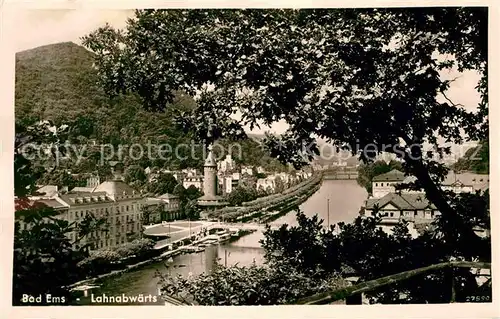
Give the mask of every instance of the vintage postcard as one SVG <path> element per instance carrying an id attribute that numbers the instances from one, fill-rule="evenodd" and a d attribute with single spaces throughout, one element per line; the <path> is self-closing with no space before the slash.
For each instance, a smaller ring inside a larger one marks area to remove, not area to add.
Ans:
<path id="1" fill-rule="evenodd" d="M 320 8 L 242 8 L 142 8 L 74 7 L 17 8 L 15 18 L 3 15 L 11 24 L 9 43 L 14 88 L 12 130 L 4 144 L 13 146 L 7 175 L 14 170 L 10 191 L 14 197 L 4 229 L 10 229 L 6 259 L 12 283 L 8 293 L 10 311 L 32 316 L 56 311 L 61 316 L 76 313 L 100 306 L 110 306 L 126 316 L 141 308 L 161 314 L 166 305 L 171 316 L 205 306 L 279 306 L 289 318 L 313 308 L 329 316 L 344 308 L 388 313 L 382 305 L 437 307 L 463 306 L 467 314 L 476 309 L 477 317 L 494 317 L 494 248 L 490 205 L 494 200 L 490 148 L 493 135 L 489 105 L 491 90 L 492 7 L 488 5 L 422 6 L 372 4 L 368 6 Z M 219 307 L 237 317 L 245 315 L 236 307 Z M 255 307 L 248 314 L 269 307 Z"/>

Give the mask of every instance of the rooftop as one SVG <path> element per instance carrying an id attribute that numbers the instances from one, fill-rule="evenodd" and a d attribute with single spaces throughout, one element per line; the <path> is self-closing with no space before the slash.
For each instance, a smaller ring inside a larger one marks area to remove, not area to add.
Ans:
<path id="1" fill-rule="evenodd" d="M 16 212 L 29 209 L 48 207 L 56 209 L 63 209 L 67 207 L 64 203 L 55 199 L 48 199 L 34 200 L 27 198 L 17 198 L 14 200 L 15 204 L 15 210 Z"/>
<path id="2" fill-rule="evenodd" d="M 108 196 L 106 192 L 72 192 L 66 194 L 60 195 L 59 198 L 67 204 L 71 206 L 81 205 L 85 205 L 90 203 L 109 202 L 114 201 Z"/>
<path id="3" fill-rule="evenodd" d="M 372 181 L 375 182 L 383 181 L 398 182 L 403 182 L 405 179 L 405 174 L 398 170 L 394 169 L 384 174 L 383 174 L 375 176 Z"/>
<path id="4" fill-rule="evenodd" d="M 204 166 L 207 167 L 215 167 L 217 166 L 212 150 L 210 150 L 205 161 Z"/>
<path id="5" fill-rule="evenodd" d="M 446 177 L 442 184 L 445 185 L 452 185 L 456 183 L 456 182 L 460 182 L 464 185 L 469 186 L 471 186 L 479 184 L 489 183 L 489 175 L 487 174 L 477 174 L 468 172 L 457 174 L 452 171 L 450 171 Z"/>
<path id="6" fill-rule="evenodd" d="M 72 189 L 71 192 L 93 192 L 95 188 L 96 187 L 76 187 Z"/>
<path id="7" fill-rule="evenodd" d="M 106 181 L 102 183 L 94 189 L 93 193 L 103 192 L 109 195 L 131 195 L 135 194 L 135 190 L 124 182 L 120 180 L 114 180 L 110 181 Z"/>
<path id="8" fill-rule="evenodd" d="M 38 189 L 37 188 L 37 193 L 41 194 L 48 197 L 55 196 L 58 192 L 58 186 L 54 185 L 46 185 L 44 186 L 43 186 Z"/>
<path id="9" fill-rule="evenodd" d="M 179 197 L 175 195 L 167 193 L 164 194 L 158 197 L 160 199 L 167 199 L 165 200 L 174 199 L 178 199 Z"/>
<path id="10" fill-rule="evenodd" d="M 197 199 L 197 201 L 198 205 L 203 206 L 224 206 L 228 205 L 228 203 L 224 201 L 224 198 L 220 196 L 216 196 L 204 195 Z"/>
<path id="11" fill-rule="evenodd" d="M 436 209 L 434 205 L 428 201 L 424 194 L 406 193 L 398 194 L 394 193 L 390 193 L 381 198 L 377 198 L 367 199 L 365 207 L 367 209 L 374 209 L 375 205 L 378 205 L 379 208 L 383 208 L 385 206 L 390 203 L 398 208 L 402 210 L 422 210 L 427 208 Z"/>

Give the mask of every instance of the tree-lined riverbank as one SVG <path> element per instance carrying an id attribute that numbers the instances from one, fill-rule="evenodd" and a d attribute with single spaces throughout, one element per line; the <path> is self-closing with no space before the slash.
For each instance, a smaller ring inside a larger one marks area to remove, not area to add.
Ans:
<path id="1" fill-rule="evenodd" d="M 228 218 L 227 220 L 231 221 L 246 222 L 257 218 L 261 222 L 268 222 L 273 221 L 296 208 L 319 189 L 322 179 L 321 173 L 317 173 L 310 178 L 288 189 L 281 193 L 261 198 L 252 202 L 244 203 L 246 208 L 254 212 L 240 215 L 235 219 Z M 136 270 L 161 259 L 160 255 L 163 251 L 148 251 L 148 254 L 144 254 L 144 258 L 140 259 L 136 258 L 129 259 L 134 263 L 128 263 L 125 261 L 117 263 L 109 256 L 112 251 L 105 254 L 98 252 L 93 254 L 85 265 L 91 264 L 95 266 L 89 274 L 94 276 L 91 278 L 87 278 L 72 285 L 70 287 L 93 283 L 95 281 L 118 276 L 126 272 Z M 182 254 L 182 246 L 179 246 L 166 257 L 164 259 Z M 250 232 L 243 231 L 238 234 L 238 238 L 249 234 Z"/>
<path id="2" fill-rule="evenodd" d="M 209 213 L 207 218 L 235 222 L 245 222 L 257 218 L 265 217 L 264 221 L 268 221 L 272 220 L 275 213 L 286 213 L 292 208 L 302 203 L 318 189 L 323 177 L 321 173 L 318 172 L 313 174 L 310 178 L 285 190 L 281 193 L 258 198 L 252 201 L 246 202 L 239 207 L 226 207 Z"/>
<path id="3" fill-rule="evenodd" d="M 231 266 L 236 264 L 246 266 L 253 264 L 262 265 L 264 261 L 264 251 L 261 246 L 260 241 L 263 237 L 262 231 L 258 231 L 233 241 L 214 246 L 207 247 L 203 252 L 173 256 L 173 262 L 166 267 L 165 261 L 154 261 L 131 271 L 124 272 L 112 277 L 96 280 L 95 284 L 100 286 L 91 291 L 97 294 L 104 293 L 111 295 L 115 295 L 123 293 L 132 294 L 157 294 L 157 288 L 158 278 L 154 278 L 157 272 L 173 276 L 180 275 L 188 277 L 210 272 L 217 263 L 224 265 Z M 366 197 L 366 191 L 354 181 L 339 181 L 327 180 L 318 185 L 319 189 L 312 194 L 309 198 L 297 207 L 308 216 L 318 215 L 320 219 L 329 220 L 332 224 L 343 221 L 348 222 L 353 220 L 357 217 L 359 208 Z M 294 211 L 289 212 L 268 223 L 272 225 L 277 225 L 287 224 L 292 226 L 297 225 L 296 217 Z M 331 207 L 328 211 L 326 204 L 328 198 L 331 203 Z"/>

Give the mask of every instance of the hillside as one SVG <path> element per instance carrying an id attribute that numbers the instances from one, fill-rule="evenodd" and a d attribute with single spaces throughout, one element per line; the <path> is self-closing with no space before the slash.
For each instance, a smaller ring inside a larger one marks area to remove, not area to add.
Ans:
<path id="1" fill-rule="evenodd" d="M 470 149 L 465 152 L 465 155 L 452 165 L 452 169 L 459 171 L 468 171 L 480 174 L 489 174 L 489 143 L 487 140 L 479 143 L 479 145 Z"/>
<path id="2" fill-rule="evenodd" d="M 93 112 L 102 106 L 105 100 L 104 95 L 101 90 L 97 87 L 95 74 L 92 68 L 93 54 L 82 47 L 70 42 L 44 46 L 29 50 L 16 53 L 16 84 L 15 103 L 16 119 L 32 117 L 51 120 L 57 123 Z"/>
<path id="3" fill-rule="evenodd" d="M 79 141 L 94 140 L 101 144 L 126 145 L 137 143 L 147 146 L 148 142 L 155 145 L 168 144 L 173 148 L 182 143 L 191 145 L 191 137 L 174 126 L 172 122 L 172 112 L 176 109 L 191 109 L 197 106 L 190 97 L 179 93 L 173 103 L 162 113 L 147 112 L 141 107 L 141 102 L 137 97 L 130 95 L 109 99 L 97 84 L 97 76 L 93 66 L 93 54 L 82 47 L 70 42 L 44 46 L 21 52 L 16 55 L 16 78 L 15 109 L 16 121 L 21 121 L 28 124 L 38 120 L 49 120 L 58 125 L 65 123 L 77 128 L 77 133 L 83 136 Z M 143 167 L 152 166 L 173 168 L 202 167 L 201 148 L 196 160 L 191 158 L 183 160 L 174 157 L 165 159 L 147 159 L 133 160 L 126 156 L 123 160 L 126 166 L 136 164 Z M 260 165 L 274 168 L 279 164 L 258 148 L 253 140 L 242 141 L 244 152 L 238 162 L 245 165 Z M 68 163 L 67 168 L 76 173 L 84 173 L 96 170 L 99 157 L 89 152 L 86 159 L 78 165 Z"/>

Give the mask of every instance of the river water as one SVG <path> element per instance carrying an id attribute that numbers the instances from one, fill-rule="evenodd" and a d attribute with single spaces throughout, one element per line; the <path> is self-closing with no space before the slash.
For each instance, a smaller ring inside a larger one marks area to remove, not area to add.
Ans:
<path id="1" fill-rule="evenodd" d="M 132 295 L 147 294 L 158 295 L 157 285 L 158 279 L 154 277 L 157 271 L 172 275 L 195 276 L 204 272 L 209 272 L 217 262 L 228 265 L 250 265 L 251 263 L 262 264 L 264 252 L 260 246 L 259 241 L 263 236 L 260 230 L 232 242 L 209 247 L 203 252 L 179 255 L 173 258 L 173 262 L 167 268 L 164 261 L 147 265 L 137 270 L 122 274 L 118 277 L 106 279 L 100 283 L 100 287 L 91 291 L 95 295 L 119 295 L 123 294 Z M 356 218 L 363 202 L 367 197 L 366 191 L 353 180 L 324 180 L 319 190 L 298 208 L 308 216 L 318 215 L 326 224 L 329 219 L 330 225 L 340 222 L 351 222 Z M 291 212 L 270 223 L 274 225 L 288 224 L 296 226 L 295 212 Z M 328 209 L 328 198 L 330 204 Z M 329 210 L 329 218 L 327 213 Z"/>

